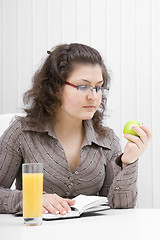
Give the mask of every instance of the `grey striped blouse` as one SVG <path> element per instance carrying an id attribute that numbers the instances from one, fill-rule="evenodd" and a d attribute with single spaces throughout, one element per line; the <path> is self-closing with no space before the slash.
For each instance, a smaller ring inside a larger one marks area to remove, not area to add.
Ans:
<path id="1" fill-rule="evenodd" d="M 43 130 L 38 126 L 30 126 L 29 122 L 16 119 L 4 133 L 0 139 L 0 213 L 7 213 L 22 214 L 22 179 L 21 177 L 22 163 L 26 162 L 39 162 L 43 163 L 44 183 L 44 193 L 55 193 L 65 198 L 71 198 L 80 194 L 93 195 L 98 195 L 107 196 L 110 204 L 111 208 L 130 208 L 134 207 L 136 203 L 137 191 L 136 187 L 138 163 L 136 162 L 123 169 L 121 167 L 121 148 L 119 142 L 119 140 L 112 129 L 106 127 L 106 134 L 104 138 L 101 138 L 95 131 L 92 124 L 92 120 L 84 121 L 85 133 L 85 137 L 81 149 L 81 162 L 72 173 L 70 169 L 63 149 L 55 134 L 52 126 L 48 124 Z M 11 190 L 10 188 L 15 178 L 16 178 L 16 190 Z"/>

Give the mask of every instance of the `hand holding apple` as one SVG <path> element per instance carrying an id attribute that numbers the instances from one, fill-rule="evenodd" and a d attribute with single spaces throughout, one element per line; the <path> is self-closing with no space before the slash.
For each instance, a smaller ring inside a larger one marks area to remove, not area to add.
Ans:
<path id="1" fill-rule="evenodd" d="M 140 127 L 140 123 L 134 120 L 130 120 L 132 121 L 127 122 L 125 126 L 124 125 L 123 133 L 126 134 L 131 134 L 136 136 L 140 136 L 133 130 L 132 126 L 136 126 Z"/>
<path id="2" fill-rule="evenodd" d="M 147 147 L 147 145 L 152 135 L 151 131 L 146 127 L 144 125 L 140 125 L 140 123 L 132 120 L 127 123 L 124 128 L 124 136 L 128 141 L 124 149 L 124 152 L 121 158 L 122 164 L 123 162 L 123 167 L 124 167 L 135 162 L 142 154 Z"/>

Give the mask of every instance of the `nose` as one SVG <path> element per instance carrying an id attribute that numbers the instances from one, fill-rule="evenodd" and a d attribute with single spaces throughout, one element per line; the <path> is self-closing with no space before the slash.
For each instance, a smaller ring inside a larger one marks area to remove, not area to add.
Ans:
<path id="1" fill-rule="evenodd" d="M 91 99 L 96 100 L 100 97 L 99 96 L 95 90 L 96 89 L 92 89 L 87 95 L 88 99 L 91 100 Z"/>

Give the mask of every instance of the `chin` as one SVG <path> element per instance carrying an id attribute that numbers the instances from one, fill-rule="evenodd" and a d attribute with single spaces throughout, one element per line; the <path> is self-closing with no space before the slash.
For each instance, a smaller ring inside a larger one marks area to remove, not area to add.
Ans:
<path id="1" fill-rule="evenodd" d="M 89 120 L 93 118 L 94 114 L 88 114 L 88 116 L 84 116 L 83 119 L 84 120 Z"/>

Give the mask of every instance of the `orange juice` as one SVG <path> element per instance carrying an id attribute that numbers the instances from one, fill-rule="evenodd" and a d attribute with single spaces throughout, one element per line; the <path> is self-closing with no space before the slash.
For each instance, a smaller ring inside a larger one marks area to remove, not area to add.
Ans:
<path id="1" fill-rule="evenodd" d="M 43 173 L 23 173 L 22 178 L 23 176 L 23 217 L 28 218 L 33 218 L 42 216 L 42 203 L 43 185 Z"/>

